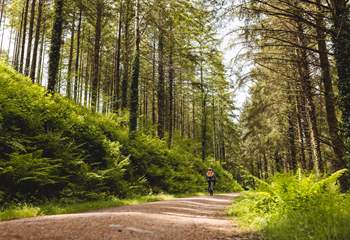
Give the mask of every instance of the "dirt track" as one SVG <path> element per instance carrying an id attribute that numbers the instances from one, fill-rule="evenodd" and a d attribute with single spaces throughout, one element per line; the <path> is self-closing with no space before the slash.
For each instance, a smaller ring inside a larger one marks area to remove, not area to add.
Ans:
<path id="1" fill-rule="evenodd" d="M 226 240 L 233 239 L 237 240 L 250 239 L 256 239 L 248 233 L 239 232 L 238 226 L 226 218 L 225 211 L 232 201 L 239 194 L 224 194 L 211 197 L 200 197 L 184 198 L 168 201 L 163 201 L 131 206 L 126 206 L 102 210 L 94 212 L 75 214 L 48 216 L 10 221 L 6 222 L 0 222 L 0 240 L 15 240 L 19 239 L 34 240 L 135 240 L 156 240 L 161 239 L 168 240 Z"/>

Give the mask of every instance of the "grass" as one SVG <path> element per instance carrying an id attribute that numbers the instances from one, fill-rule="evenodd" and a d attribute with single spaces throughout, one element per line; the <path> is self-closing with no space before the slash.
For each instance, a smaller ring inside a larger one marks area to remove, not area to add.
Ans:
<path id="1" fill-rule="evenodd" d="M 141 204 L 142 203 L 153 202 L 157 201 L 170 200 L 181 197 L 198 196 L 202 196 L 207 194 L 204 193 L 194 193 L 190 194 L 182 194 L 172 195 L 166 194 L 150 195 L 129 199 L 119 199 L 115 197 L 112 197 L 108 199 L 90 201 L 70 203 L 56 203 L 56 202 L 35 206 L 24 204 L 16 205 L 0 211 L 0 221 L 12 220 L 17 219 L 33 217 L 49 215 L 68 214 L 86 212 L 100 209 L 111 208 L 120 206 Z"/>
<path id="2" fill-rule="evenodd" d="M 30 217 L 34 217 L 40 215 L 40 208 L 38 207 L 33 207 L 29 205 L 24 204 L 24 205 L 15 206 L 0 212 L 0 221 L 15 219 L 26 218 Z"/>

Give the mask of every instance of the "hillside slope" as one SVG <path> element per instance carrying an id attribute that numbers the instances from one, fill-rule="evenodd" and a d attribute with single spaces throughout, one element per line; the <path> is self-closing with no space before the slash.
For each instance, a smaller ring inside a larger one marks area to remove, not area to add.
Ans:
<path id="1" fill-rule="evenodd" d="M 179 146 L 191 144 L 183 140 L 182 144 L 175 145 L 172 149 L 168 149 L 165 143 L 157 138 L 141 134 L 133 141 L 129 141 L 127 134 L 127 128 L 123 126 L 123 118 L 114 114 L 105 115 L 92 113 L 57 94 L 53 95 L 47 94 L 44 88 L 32 84 L 30 80 L 17 73 L 8 66 L 0 64 L 0 203 L 23 202 L 45 202 L 53 200 L 78 199 L 95 199 L 110 195 L 121 197 L 161 192 L 178 193 L 205 191 L 205 180 L 203 176 L 208 164 L 215 168 L 219 178 L 218 191 L 234 191 L 240 188 L 230 174 L 214 163 L 204 163 L 191 152 Z"/>

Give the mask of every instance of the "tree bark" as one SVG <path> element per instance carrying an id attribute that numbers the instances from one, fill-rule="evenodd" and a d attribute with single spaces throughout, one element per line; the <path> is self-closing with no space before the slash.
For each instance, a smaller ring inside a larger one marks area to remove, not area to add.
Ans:
<path id="1" fill-rule="evenodd" d="M 35 36 L 34 45 L 31 68 L 30 75 L 30 79 L 31 77 L 33 84 L 35 81 L 35 77 L 37 61 L 39 44 L 40 38 L 41 29 L 42 19 L 42 13 L 44 0 L 39 0 L 38 7 L 38 14 L 36 24 L 36 29 Z"/>
<path id="2" fill-rule="evenodd" d="M 201 138 L 202 152 L 201 156 L 203 161 L 205 161 L 207 156 L 207 108 L 207 95 L 204 84 L 203 62 L 201 59 L 200 68 L 200 72 L 201 92 L 202 107 L 201 132 Z"/>
<path id="3" fill-rule="evenodd" d="M 71 30 L 70 48 L 69 55 L 68 63 L 67 78 L 66 96 L 70 99 L 72 98 L 72 90 L 71 86 L 72 80 L 72 73 L 73 55 L 74 46 L 75 28 L 75 13 L 74 11 L 73 16 Z M 76 95 L 76 93 L 73 94 Z"/>
<path id="4" fill-rule="evenodd" d="M 16 35 L 16 39 L 15 43 L 14 54 L 13 53 L 14 57 L 13 64 L 17 72 L 19 69 L 20 53 L 22 34 L 23 31 L 22 31 L 24 19 L 25 11 L 25 6 L 22 10 L 21 17 L 20 26 L 19 30 Z"/>
<path id="5" fill-rule="evenodd" d="M 349 140 L 350 138 L 350 67 L 350 18 L 349 14 L 350 14 L 347 0 L 332 0 L 330 1 L 333 6 L 333 18 L 332 16 L 334 32 L 333 36 L 334 52 L 334 56 L 336 61 L 336 65 L 338 76 L 338 86 L 340 98 L 340 107 L 342 111 L 342 126 L 341 130 L 346 139 Z M 350 187 L 349 178 L 349 174 L 345 174 L 340 180 L 341 187 L 342 191 L 347 191 Z M 347 163 L 343 160 L 338 160 L 333 166 L 334 170 L 342 169 L 347 167 Z"/>
<path id="6" fill-rule="evenodd" d="M 42 62 L 44 61 L 45 53 L 44 55 L 45 50 L 44 52 L 45 45 L 44 47 L 45 39 L 45 31 L 42 31 L 41 38 L 40 49 L 39 60 L 37 70 L 36 78 L 39 85 L 42 85 L 42 78 L 43 66 Z M 44 30 L 46 25 L 44 21 L 43 28 L 44 28 Z"/>
<path id="7" fill-rule="evenodd" d="M 24 74 L 27 76 L 29 75 L 30 69 L 30 64 L 32 49 L 32 42 L 34 30 L 35 9 L 36 4 L 36 0 L 32 0 L 31 11 L 30 16 L 29 31 L 28 38 L 27 54 L 26 58 Z M 35 55 L 35 52 L 34 53 Z"/>
<path id="8" fill-rule="evenodd" d="M 116 49 L 116 59 L 115 63 L 114 86 L 114 99 L 113 103 L 114 107 L 114 112 L 118 112 L 120 108 L 120 81 L 121 73 L 120 75 L 121 52 L 122 24 L 123 4 L 123 0 L 121 0 L 120 3 L 119 17 L 118 24 L 118 31 Z"/>
<path id="9" fill-rule="evenodd" d="M 128 94 L 129 82 L 129 78 L 130 52 L 130 40 L 129 36 L 130 14 L 131 7 L 130 0 L 126 0 L 125 6 L 126 5 L 124 20 L 124 45 L 123 66 L 123 70 L 122 89 L 122 93 L 121 106 L 123 110 L 127 109 L 128 103 Z"/>
<path id="10" fill-rule="evenodd" d="M 169 74 L 169 86 L 168 91 L 169 103 L 168 122 L 169 120 L 168 129 L 168 147 L 171 148 L 173 142 L 174 120 L 173 122 L 174 112 L 174 77 L 175 79 L 174 64 L 173 57 L 174 47 L 173 30 L 172 21 L 170 24 L 170 29 L 169 33 L 170 39 L 169 38 L 170 43 L 169 54 L 169 60 L 168 65 L 169 63 L 169 70 L 168 68 Z"/>
<path id="11" fill-rule="evenodd" d="M 81 33 L 82 17 L 83 7 L 81 6 L 79 6 L 79 18 L 78 22 L 77 39 L 77 46 L 76 53 L 75 66 L 75 70 L 74 93 L 74 100 L 77 104 L 78 103 L 78 99 L 80 99 L 78 96 L 78 89 L 80 77 L 80 72 L 81 72 L 79 67 L 80 61 L 81 43 Z"/>
<path id="12" fill-rule="evenodd" d="M 305 146 L 304 133 L 304 129 L 302 121 L 302 116 L 299 98 L 298 94 L 295 98 L 296 106 L 297 125 L 298 127 L 298 140 L 300 147 L 300 155 L 299 162 L 302 169 L 305 170 L 307 165 L 306 163 Z"/>
<path id="13" fill-rule="evenodd" d="M 289 150 L 289 167 L 292 172 L 295 172 L 297 169 L 296 150 L 295 137 L 295 125 L 294 112 L 292 111 L 291 110 L 288 114 L 288 132 Z M 289 96 L 289 101 L 292 101 L 291 96 Z"/>
<path id="14" fill-rule="evenodd" d="M 317 123 L 316 112 L 316 108 L 313 100 L 312 91 L 312 85 L 310 75 L 309 64 L 307 60 L 308 58 L 307 53 L 305 49 L 298 49 L 298 55 L 300 78 L 301 87 L 305 96 L 307 106 L 307 110 L 308 120 L 310 121 L 311 131 L 310 130 L 311 136 L 311 140 L 313 148 L 313 152 L 315 159 L 315 163 L 314 168 L 317 175 L 323 172 L 323 164 L 320 146 L 319 135 Z M 303 27 L 298 23 L 298 33 L 299 31 L 298 38 L 301 46 L 307 46 L 306 39 L 305 39 Z"/>
<path id="15" fill-rule="evenodd" d="M 22 37 L 22 41 L 20 54 L 19 71 L 20 72 L 22 73 L 23 71 L 23 67 L 25 51 L 26 40 L 27 26 L 28 13 L 29 7 L 29 0 L 26 0 L 25 6 L 24 9 L 24 13 L 22 21 L 23 21 Z"/>
<path id="16" fill-rule="evenodd" d="M 164 137 L 165 123 L 164 119 L 165 115 L 164 87 L 164 78 L 165 80 L 164 73 L 164 32 L 162 24 L 160 23 L 159 31 L 158 48 L 158 78 L 159 76 L 158 83 L 158 87 L 157 91 L 158 99 L 158 127 L 157 125 L 158 133 L 158 137 L 162 139 Z"/>
<path id="17" fill-rule="evenodd" d="M 129 134 L 130 138 L 134 138 L 136 134 L 137 130 L 138 118 L 138 109 L 139 95 L 138 97 L 139 90 L 139 86 L 140 64 L 140 43 L 141 39 L 139 22 L 140 20 L 140 0 L 136 0 L 136 8 L 135 23 L 136 21 L 135 27 L 136 25 L 135 34 L 135 39 L 136 43 L 135 48 L 135 54 L 133 63 L 132 74 L 131 90 L 130 99 L 130 111 L 129 130 Z"/>
<path id="18" fill-rule="evenodd" d="M 93 68 L 92 84 L 91 99 L 91 108 L 93 112 L 96 112 L 98 103 L 98 89 L 100 73 L 100 53 L 101 45 L 100 47 L 101 42 L 102 22 L 102 18 L 104 5 L 103 0 L 98 0 L 96 3 L 96 12 L 95 33 L 94 49 Z"/>
<path id="19" fill-rule="evenodd" d="M 48 83 L 48 91 L 51 92 L 55 92 L 56 85 L 57 81 L 57 75 L 58 73 L 61 54 L 61 42 L 63 27 L 63 12 L 64 0 L 55 0 L 55 14 L 52 32 L 51 39 L 51 43 L 49 56 L 49 60 Z"/>
<path id="20" fill-rule="evenodd" d="M 156 115 L 156 34 L 154 34 L 153 44 L 152 51 L 152 122 L 153 126 L 155 126 L 157 122 Z"/>
<path id="21" fill-rule="evenodd" d="M 337 170 L 337 166 L 341 166 L 346 167 L 346 163 L 344 159 L 345 149 L 343 141 L 338 133 L 339 127 L 338 121 L 336 116 L 334 95 L 332 79 L 330 71 L 330 64 L 328 59 L 326 42 L 325 39 L 325 34 L 321 28 L 317 28 L 317 38 L 319 54 L 321 70 L 321 75 L 322 81 L 324 88 L 325 105 L 326 109 L 327 121 L 329 134 L 331 138 L 333 150 L 337 158 L 336 162 L 332 162 L 333 170 Z M 324 26 L 322 14 L 318 13 L 316 24 L 321 27 Z M 319 0 L 317 1 L 319 4 Z M 318 10 L 321 11 L 321 9 Z"/>

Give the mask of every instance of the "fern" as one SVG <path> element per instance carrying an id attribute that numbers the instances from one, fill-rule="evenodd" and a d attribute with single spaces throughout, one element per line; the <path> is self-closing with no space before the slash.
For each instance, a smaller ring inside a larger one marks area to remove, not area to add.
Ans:
<path id="1" fill-rule="evenodd" d="M 320 181 L 315 183 L 311 190 L 314 191 L 318 191 L 329 190 L 330 187 L 336 185 L 338 179 L 348 171 L 347 169 L 343 169 L 337 171 L 328 177 L 321 180 Z"/>

